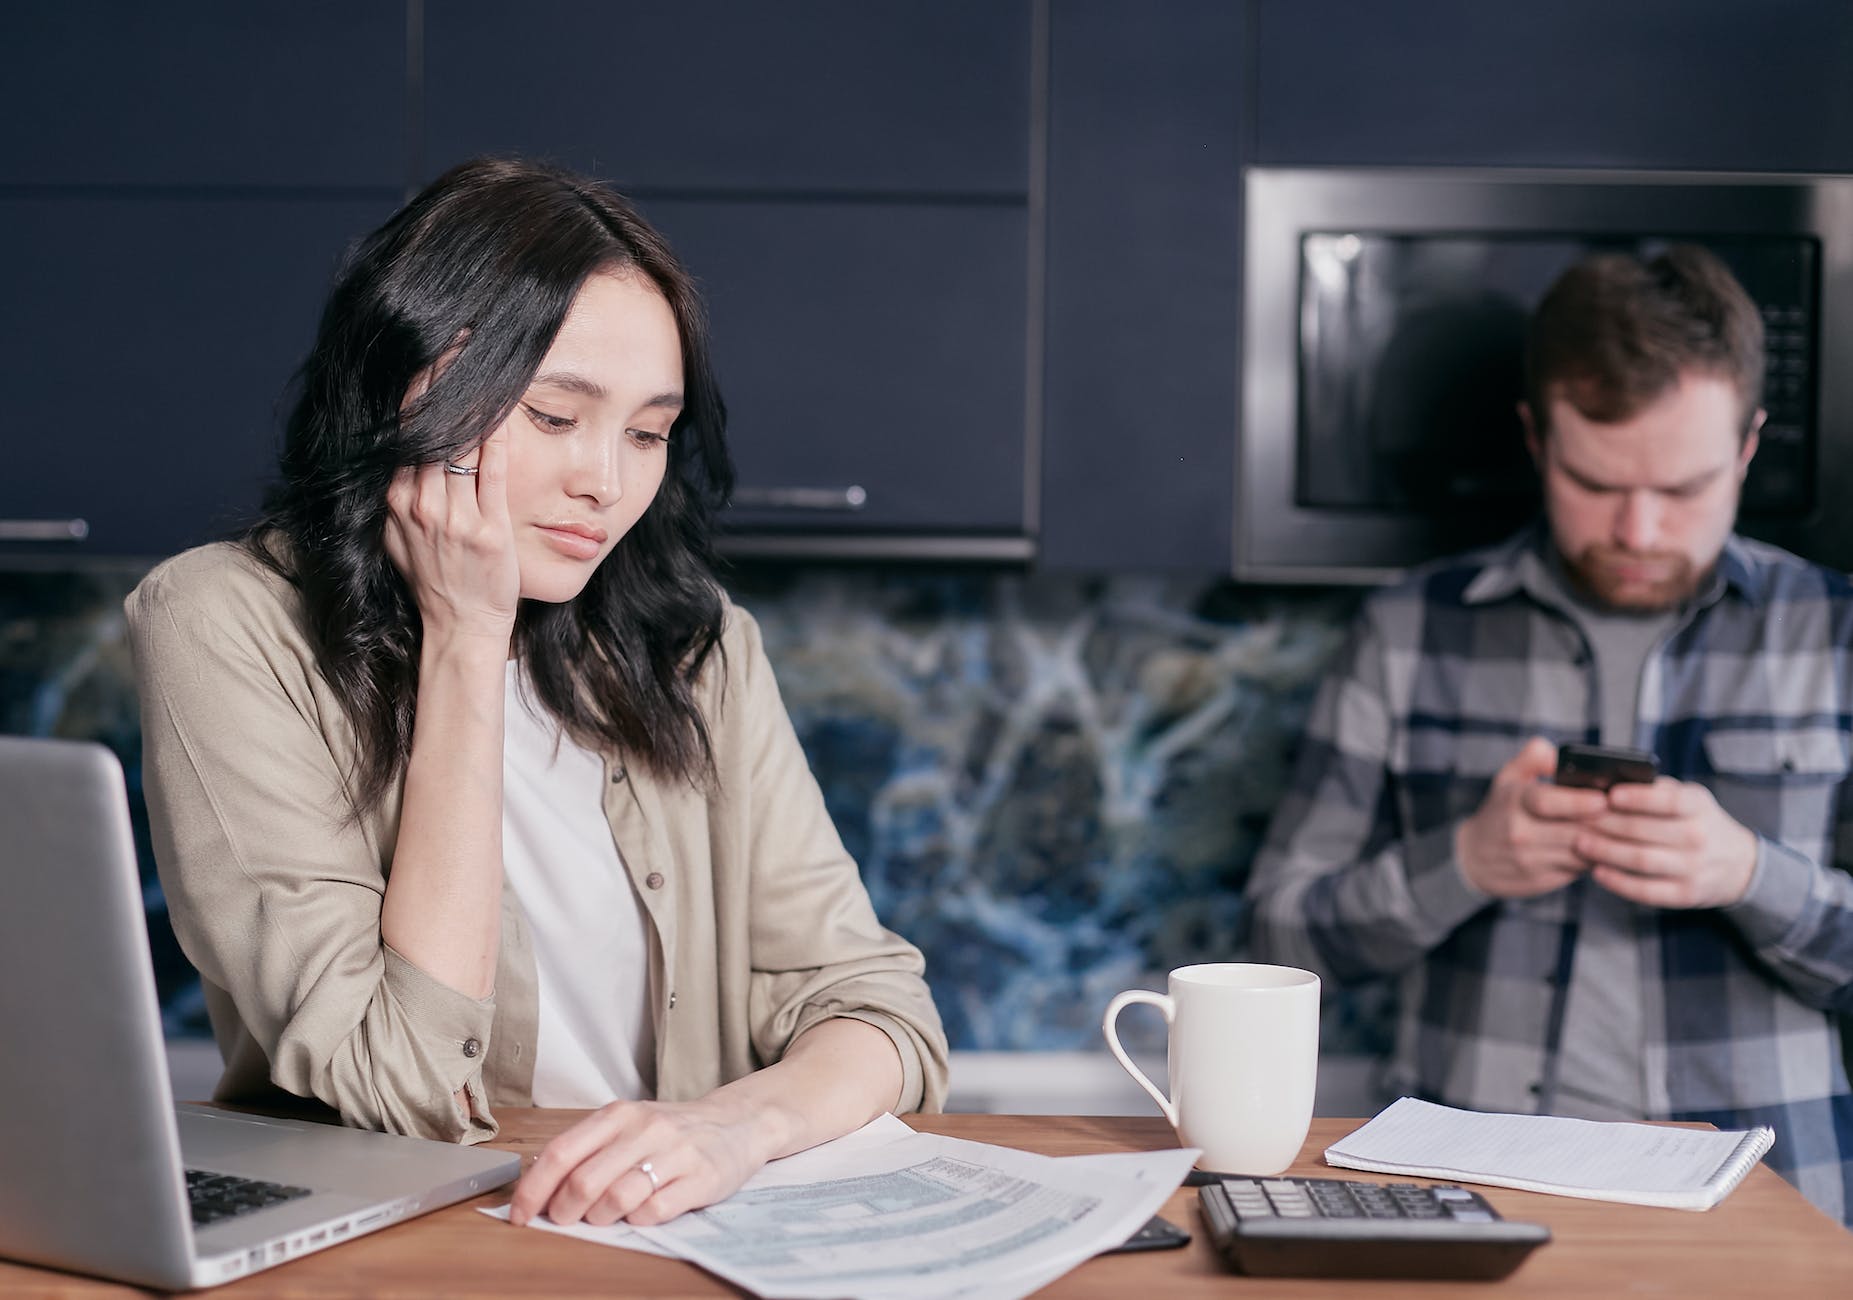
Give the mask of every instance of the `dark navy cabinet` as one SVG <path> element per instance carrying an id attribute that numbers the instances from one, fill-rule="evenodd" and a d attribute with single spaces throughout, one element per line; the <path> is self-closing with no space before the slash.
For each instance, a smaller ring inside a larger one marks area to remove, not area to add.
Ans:
<path id="1" fill-rule="evenodd" d="M 1244 119 L 1245 7 L 1202 0 L 1163 0 L 1131 6 L 1111 0 L 1080 0 L 1051 7 L 1042 563 L 1056 568 L 1218 570 L 1230 551 L 1240 292 L 1240 174 Z"/>
<path id="2" fill-rule="evenodd" d="M 1853 6 L 1810 0 L 1564 0 L 1550 4 L 1489 4 L 1479 0 L 1408 0 L 1390 5 L 1362 0 L 1259 0 L 1256 39 L 1256 161 L 1271 164 L 1443 164 L 1745 170 L 1853 171 L 1853 101 L 1846 69 L 1853 64 Z"/>
<path id="3" fill-rule="evenodd" d="M 401 187 L 404 183 L 406 14 L 404 6 L 367 0 L 319 0 L 313 4 L 253 4 L 240 0 L 191 0 L 179 5 L 123 0 L 57 0 L 0 7 L 0 186 L 170 186 Z"/>
<path id="4" fill-rule="evenodd" d="M 392 200 L 105 196 L 0 198 L 0 227 L 12 251 L 0 312 L 12 398 L 0 486 L 0 523 L 83 519 L 90 533 L 83 543 L 5 543 L 8 554 L 158 556 L 213 537 L 249 517 L 275 464 L 283 387 L 312 338 L 317 307 L 347 238 L 385 218 Z"/>
<path id="5" fill-rule="evenodd" d="M 1028 181 L 1030 0 L 936 0 L 932 3 L 869 3 L 865 0 L 698 0 L 669 4 L 536 0 L 514 10 L 496 0 L 445 0 L 424 5 L 426 174 L 473 154 L 494 151 L 546 157 L 636 191 L 693 191 L 1022 197 Z"/>
<path id="6" fill-rule="evenodd" d="M 768 533 L 753 545 L 762 551 L 797 529 L 831 535 L 870 529 L 898 534 L 1007 537 L 1025 532 L 1025 218 L 1021 205 L 646 201 L 643 205 L 705 284 L 738 473 L 730 531 Z"/>
<path id="7" fill-rule="evenodd" d="M 104 0 L 5 6 L 0 22 L 0 236 L 8 270 L 0 302 L 1 372 L 13 397 L 0 482 L 0 563 L 27 557 L 53 563 L 97 556 L 155 557 L 219 534 L 252 516 L 275 461 L 279 399 L 311 340 L 317 312 L 342 249 L 396 207 L 406 181 L 407 10 L 360 0 L 298 7 L 209 0 L 177 7 Z M 89 532 L 82 540 L 19 540 L 73 521 Z"/>

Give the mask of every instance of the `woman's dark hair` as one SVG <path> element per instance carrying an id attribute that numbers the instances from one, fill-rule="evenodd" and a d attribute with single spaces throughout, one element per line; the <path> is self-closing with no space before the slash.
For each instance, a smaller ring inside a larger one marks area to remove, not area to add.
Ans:
<path id="1" fill-rule="evenodd" d="M 645 276 L 664 294 L 678 324 L 684 373 L 684 406 L 671 431 L 668 468 L 657 496 L 573 601 L 561 604 L 522 601 L 513 639 L 540 701 L 582 744 L 616 748 L 654 772 L 699 783 L 714 771 L 708 732 L 694 699 L 693 680 L 720 639 L 724 605 L 711 576 L 710 513 L 731 488 L 732 474 L 700 297 L 665 241 L 624 199 L 600 184 L 564 171 L 516 160 L 481 159 L 447 171 L 352 251 L 330 294 L 285 432 L 279 480 L 243 544 L 299 588 L 319 663 L 357 732 L 358 758 L 348 789 L 354 815 L 377 805 L 401 773 L 410 752 L 421 640 L 420 619 L 412 594 L 383 547 L 387 486 L 399 468 L 455 459 L 495 430 L 523 395 L 587 277 L 612 270 Z M 415 401 L 406 402 L 408 388 L 443 357 L 438 377 Z"/>

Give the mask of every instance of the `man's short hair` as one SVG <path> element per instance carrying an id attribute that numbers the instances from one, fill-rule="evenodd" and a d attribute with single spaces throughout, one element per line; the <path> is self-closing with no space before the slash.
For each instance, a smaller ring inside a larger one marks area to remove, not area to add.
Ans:
<path id="1" fill-rule="evenodd" d="M 1756 305 L 1720 259 L 1700 246 L 1678 243 L 1648 262 L 1625 253 L 1603 253 L 1578 261 L 1555 282 L 1534 313 L 1528 332 L 1525 360 L 1525 396 L 1540 434 L 1548 428 L 1548 399 L 1560 396 L 1591 422 L 1612 423 L 1627 420 L 1674 388 L 1683 373 L 1696 370 L 1729 380 L 1741 397 L 1745 433 L 1761 400 L 1765 363 L 1763 323 Z"/>

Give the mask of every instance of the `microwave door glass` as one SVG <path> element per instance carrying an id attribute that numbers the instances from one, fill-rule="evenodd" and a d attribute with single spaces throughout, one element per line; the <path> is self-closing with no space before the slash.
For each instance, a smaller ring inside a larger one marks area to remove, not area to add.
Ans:
<path id="1" fill-rule="evenodd" d="M 1389 234 L 1356 231 L 1308 232 L 1301 239 L 1296 501 L 1302 508 L 1426 515 L 1484 521 L 1485 541 L 1516 528 L 1535 503 L 1537 489 L 1518 418 L 1526 321 L 1544 292 L 1566 266 L 1605 247 L 1650 255 L 1679 236 Z M 1701 238 L 1728 263 L 1763 311 L 1769 362 L 1764 401 L 1770 415 L 1744 490 L 1744 511 L 1804 513 L 1813 506 L 1810 477 L 1814 432 L 1808 327 L 1814 308 L 1818 244 L 1808 237 Z"/>

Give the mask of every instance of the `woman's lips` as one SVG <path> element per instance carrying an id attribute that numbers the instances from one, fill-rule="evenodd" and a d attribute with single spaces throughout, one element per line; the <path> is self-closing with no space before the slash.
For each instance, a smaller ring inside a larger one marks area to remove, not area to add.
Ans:
<path id="1" fill-rule="evenodd" d="M 536 525 L 537 529 L 546 541 L 555 549 L 568 557 L 580 560 L 595 559 L 599 554 L 606 536 L 602 530 L 572 526 Z"/>

